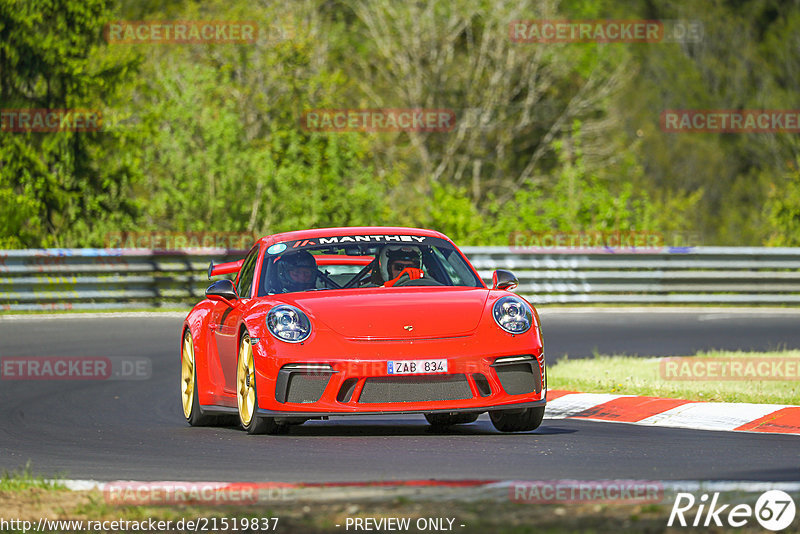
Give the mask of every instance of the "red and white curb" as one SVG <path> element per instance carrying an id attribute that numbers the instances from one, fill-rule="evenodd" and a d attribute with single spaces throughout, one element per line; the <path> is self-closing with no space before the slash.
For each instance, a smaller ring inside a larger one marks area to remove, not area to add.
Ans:
<path id="1" fill-rule="evenodd" d="M 567 418 L 626 423 L 638 425 L 723 431 L 741 431 L 800 435 L 800 406 L 771 404 L 730 403 L 690 401 L 678 399 L 607 394 L 583 393 L 548 389 L 545 419 L 563 419 Z"/>

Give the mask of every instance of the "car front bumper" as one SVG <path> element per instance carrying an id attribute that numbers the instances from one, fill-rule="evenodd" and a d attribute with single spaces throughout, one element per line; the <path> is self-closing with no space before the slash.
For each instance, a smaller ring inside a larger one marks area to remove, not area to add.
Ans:
<path id="1" fill-rule="evenodd" d="M 259 415 L 266 416 L 320 417 L 346 415 L 453 412 L 479 412 L 497 409 L 511 409 L 543 406 L 546 401 L 546 382 L 545 359 L 537 336 L 504 336 L 492 343 L 477 343 L 474 335 L 455 338 L 404 341 L 318 340 L 304 349 L 297 346 L 284 347 L 279 357 L 274 356 L 268 345 L 254 346 Z M 446 373 L 397 375 L 388 373 L 386 362 L 445 358 L 447 365 Z M 328 356 L 309 356 L 317 352 L 313 347 L 323 347 Z"/>

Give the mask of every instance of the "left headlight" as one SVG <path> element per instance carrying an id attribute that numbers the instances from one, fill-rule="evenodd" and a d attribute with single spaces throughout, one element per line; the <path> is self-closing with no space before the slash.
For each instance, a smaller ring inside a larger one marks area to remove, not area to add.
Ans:
<path id="1" fill-rule="evenodd" d="M 279 305 L 272 308 L 268 313 L 266 318 L 266 322 L 268 329 L 273 336 L 283 341 L 293 343 L 301 342 L 308 338 L 311 332 L 311 324 L 307 316 L 299 309 L 293 306 L 287 305 Z"/>
<path id="2" fill-rule="evenodd" d="M 506 296 L 497 300 L 493 307 L 493 316 L 496 323 L 504 330 L 512 334 L 521 334 L 527 332 L 530 328 L 532 324 L 532 312 L 529 306 L 521 298 L 514 296 Z"/>

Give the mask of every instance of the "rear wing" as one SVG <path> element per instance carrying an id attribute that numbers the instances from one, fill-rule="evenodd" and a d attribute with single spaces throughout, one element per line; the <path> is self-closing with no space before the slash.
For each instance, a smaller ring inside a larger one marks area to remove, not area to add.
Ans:
<path id="1" fill-rule="evenodd" d="M 209 281 L 213 275 L 214 276 L 228 274 L 238 272 L 242 265 L 245 259 L 242 259 L 234 262 L 230 262 L 215 264 L 213 260 L 211 260 L 208 271 L 208 275 Z"/>

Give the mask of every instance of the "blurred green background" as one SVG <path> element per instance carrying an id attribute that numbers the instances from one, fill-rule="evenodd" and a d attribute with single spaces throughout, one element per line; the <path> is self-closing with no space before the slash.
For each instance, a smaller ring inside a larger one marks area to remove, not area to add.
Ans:
<path id="1" fill-rule="evenodd" d="M 800 246 L 800 134 L 664 133 L 659 125 L 660 112 L 667 109 L 800 109 L 800 3 L 796 0 L 564 0 L 298 1 L 0 0 L 0 108 L 102 109 L 105 125 L 99 132 L 0 132 L 0 248 L 102 246 L 109 231 L 248 232 L 259 235 L 301 228 L 341 225 L 407 225 L 440 229 L 462 245 L 508 245 L 511 232 L 661 231 L 670 245 Z M 703 27 L 702 39 L 690 42 L 532 44 L 509 39 L 509 22 L 522 19 L 649 19 L 694 21 Z M 301 113 L 316 108 L 452 108 L 458 126 L 451 132 L 311 133 L 300 127 Z M 253 20 L 260 26 L 259 40 L 249 44 L 123 44 L 104 41 L 103 26 L 118 20 Z"/>

